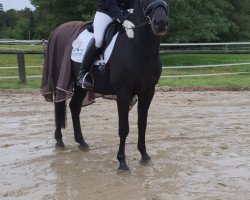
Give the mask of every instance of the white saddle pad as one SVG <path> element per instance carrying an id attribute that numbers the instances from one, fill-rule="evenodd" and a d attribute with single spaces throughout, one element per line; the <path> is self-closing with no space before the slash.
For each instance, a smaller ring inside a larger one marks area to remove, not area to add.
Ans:
<path id="1" fill-rule="evenodd" d="M 71 60 L 75 62 L 81 63 L 87 47 L 90 41 L 93 37 L 93 33 L 92 33 L 87 30 L 85 30 L 81 33 L 80 33 L 76 40 L 73 41 L 72 45 L 73 49 L 71 55 Z M 113 38 L 111 42 L 107 48 L 105 50 L 103 58 L 102 58 L 98 60 L 93 64 L 97 65 L 102 65 L 107 63 L 110 57 L 114 47 L 116 39 L 117 39 L 118 33 L 113 37 Z"/>

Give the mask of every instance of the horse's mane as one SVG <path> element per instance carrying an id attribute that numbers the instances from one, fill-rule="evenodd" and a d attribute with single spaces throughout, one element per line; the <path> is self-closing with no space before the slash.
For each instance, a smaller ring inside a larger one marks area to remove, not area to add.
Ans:
<path id="1" fill-rule="evenodd" d="M 141 15 L 142 13 L 141 5 L 140 4 L 140 0 L 133 0 L 132 5 L 132 6 L 134 10 L 134 14 L 130 15 L 129 19 L 130 19 L 135 22 L 135 20 L 136 22 Z"/>

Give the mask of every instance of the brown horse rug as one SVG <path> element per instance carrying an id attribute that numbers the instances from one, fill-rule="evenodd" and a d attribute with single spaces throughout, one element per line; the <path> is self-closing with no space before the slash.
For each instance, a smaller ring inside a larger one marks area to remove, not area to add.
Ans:
<path id="1" fill-rule="evenodd" d="M 77 38 L 80 33 L 85 30 L 87 26 L 90 22 L 75 21 L 63 24 L 54 30 L 49 37 L 46 51 L 45 55 L 45 59 L 43 71 L 41 92 L 47 101 L 52 102 L 61 102 L 66 100 L 72 97 L 74 93 L 74 89 L 73 72 L 71 64 L 71 55 L 73 47 L 72 46 L 73 41 Z M 82 103 L 82 106 L 86 106 L 91 104 L 95 102 L 95 98 L 102 97 L 108 99 L 116 99 L 116 95 L 103 95 L 96 93 L 91 92 L 93 91 L 88 91 L 86 96 Z M 137 101 L 135 96 L 131 101 L 130 110 Z"/>
<path id="2" fill-rule="evenodd" d="M 74 93 L 73 89 L 74 87 L 73 82 L 71 62 L 72 43 L 77 37 L 85 28 L 89 22 L 74 21 L 66 23 L 60 26 L 52 32 L 49 38 L 45 55 L 45 59 L 43 71 L 41 92 L 47 101 L 52 102 L 59 102 L 63 101 L 72 97 Z M 83 105 L 88 105 L 94 102 L 95 97 L 99 97 L 100 95 L 89 92 L 84 100 Z"/>

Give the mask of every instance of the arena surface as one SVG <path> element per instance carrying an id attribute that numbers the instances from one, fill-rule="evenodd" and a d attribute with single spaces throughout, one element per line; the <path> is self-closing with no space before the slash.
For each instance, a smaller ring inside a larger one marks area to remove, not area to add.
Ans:
<path id="1" fill-rule="evenodd" d="M 22 199 L 26 200 L 30 199 L 113 200 L 157 200 L 178 199 L 182 200 L 205 199 L 213 200 L 218 199 L 250 199 L 250 92 L 209 91 L 185 92 L 157 92 L 150 108 L 147 133 L 147 149 L 153 160 L 147 167 L 140 164 L 140 155 L 136 148 L 137 136 L 137 120 L 136 107 L 130 112 L 130 133 L 127 140 L 126 152 L 130 173 L 117 174 L 118 163 L 116 157 L 119 141 L 117 130 L 117 114 L 115 102 L 101 99 L 94 104 L 82 110 L 81 117 L 85 140 L 89 143 L 91 149 L 87 152 L 79 151 L 74 140 L 70 113 L 68 109 L 68 127 L 63 131 L 64 139 L 66 146 L 64 150 L 58 150 L 54 148 L 55 141 L 53 137 L 54 127 L 54 121 L 53 104 L 46 102 L 37 90 L 0 90 L 0 199 Z"/>

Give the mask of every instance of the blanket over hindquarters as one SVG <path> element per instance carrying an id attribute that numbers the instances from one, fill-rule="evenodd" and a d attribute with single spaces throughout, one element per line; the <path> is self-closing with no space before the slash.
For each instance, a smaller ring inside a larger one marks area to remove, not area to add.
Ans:
<path id="1" fill-rule="evenodd" d="M 43 71 L 42 83 L 41 92 L 47 101 L 54 102 L 52 101 L 58 102 L 63 101 L 72 97 L 73 95 L 73 84 L 71 63 L 71 59 L 72 43 L 77 37 L 85 28 L 89 22 L 74 21 L 66 23 L 60 26 L 52 32 L 49 38 L 45 55 L 45 59 Z M 89 91 L 84 101 L 83 105 L 88 105 L 94 102 L 94 97 L 98 96 Z"/>
<path id="2" fill-rule="evenodd" d="M 74 84 L 72 74 L 71 60 L 72 44 L 79 34 L 84 30 L 86 26 L 89 22 L 74 21 L 63 24 L 53 31 L 49 37 L 46 51 L 45 55 L 45 59 L 43 71 L 42 83 L 41 92 L 47 101 L 52 102 L 59 102 L 64 101 L 72 97 L 74 93 Z M 82 106 L 86 106 L 91 104 L 95 102 L 95 98 L 102 97 L 108 99 L 116 100 L 116 95 L 103 95 L 96 93 L 91 92 L 93 91 L 88 91 L 86 96 L 82 103 Z M 130 104 L 130 110 L 133 106 L 137 101 L 137 97 L 132 97 Z"/>

